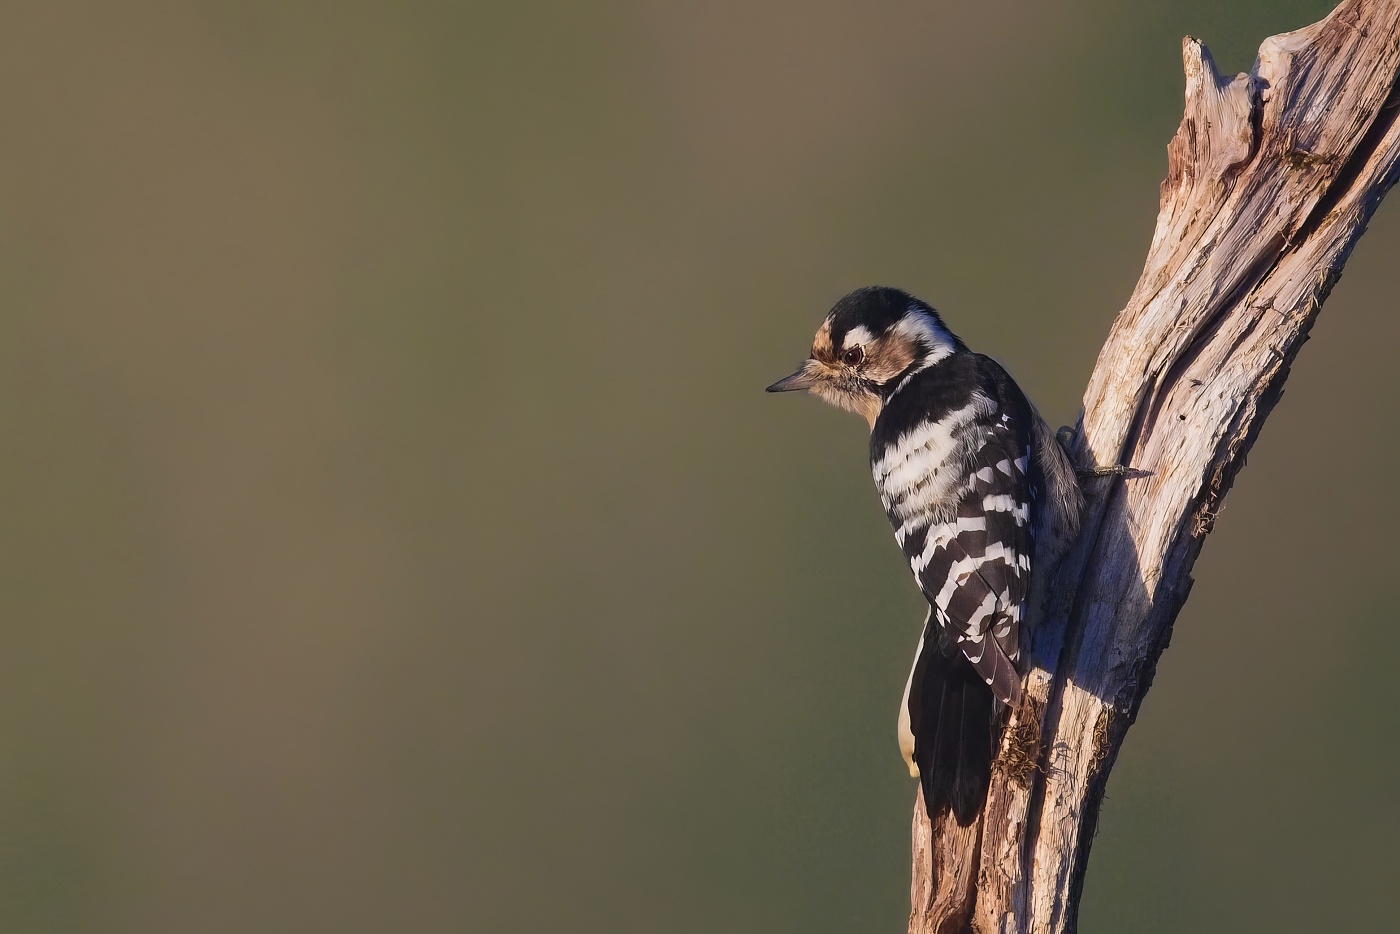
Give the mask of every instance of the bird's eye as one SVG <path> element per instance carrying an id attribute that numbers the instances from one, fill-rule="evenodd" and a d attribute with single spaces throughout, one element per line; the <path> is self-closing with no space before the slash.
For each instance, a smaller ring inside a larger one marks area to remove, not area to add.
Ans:
<path id="1" fill-rule="evenodd" d="M 842 361 L 845 365 L 853 367 L 858 366 L 864 359 L 864 349 L 860 346 L 855 346 L 844 351 L 842 355 Z"/>

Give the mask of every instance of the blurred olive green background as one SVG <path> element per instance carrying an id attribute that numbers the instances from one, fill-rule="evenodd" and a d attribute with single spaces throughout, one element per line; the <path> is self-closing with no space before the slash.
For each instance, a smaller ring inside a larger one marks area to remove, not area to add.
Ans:
<path id="1" fill-rule="evenodd" d="M 899 284 L 934 302 L 969 343 L 1002 359 L 1056 423 L 1071 422 L 1099 345 L 1140 270 L 1181 97 L 1180 37 L 1201 35 L 1227 70 L 1247 69 L 1262 38 L 1319 19 L 1329 2 L 890 2 L 340 3 L 13 3 L 0 18 L 0 478 L 0 928 L 6 931 L 844 932 L 901 930 L 907 907 L 907 828 L 913 792 L 893 742 L 894 713 L 923 614 L 869 482 L 861 422 L 806 399 L 761 394 L 800 358 L 830 302 L 862 283 Z M 1356 251 L 1197 568 L 1198 583 L 1112 779 L 1083 903 L 1085 932 L 1378 930 L 1387 926 L 1397 872 L 1395 547 L 1397 210 L 1386 205 Z"/>

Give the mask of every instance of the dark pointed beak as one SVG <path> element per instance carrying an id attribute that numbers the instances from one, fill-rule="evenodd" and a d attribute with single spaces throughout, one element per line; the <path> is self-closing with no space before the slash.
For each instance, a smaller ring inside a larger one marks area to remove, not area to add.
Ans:
<path id="1" fill-rule="evenodd" d="M 766 392 L 780 392 L 802 390 L 808 389 L 819 381 L 819 377 L 813 375 L 811 368 L 811 361 L 807 361 L 797 372 L 766 387 Z"/>

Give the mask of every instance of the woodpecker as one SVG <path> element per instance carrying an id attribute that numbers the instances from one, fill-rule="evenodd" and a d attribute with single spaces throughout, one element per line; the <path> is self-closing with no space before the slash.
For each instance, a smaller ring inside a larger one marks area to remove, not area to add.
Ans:
<path id="1" fill-rule="evenodd" d="M 929 606 L 898 717 L 899 745 L 912 776 L 919 778 L 930 818 L 948 806 L 959 824 L 969 826 L 983 806 L 1004 711 L 1020 700 L 1026 613 L 1036 559 L 1036 540 L 1075 534 L 1082 502 L 1075 473 L 1053 433 L 1006 371 L 991 358 L 972 352 L 929 305 L 894 287 L 869 287 L 852 292 L 838 301 L 818 329 L 809 358 L 795 373 L 766 388 L 770 392 L 806 390 L 829 403 L 862 415 L 870 425 L 870 460 L 875 484 L 898 543 Z"/>

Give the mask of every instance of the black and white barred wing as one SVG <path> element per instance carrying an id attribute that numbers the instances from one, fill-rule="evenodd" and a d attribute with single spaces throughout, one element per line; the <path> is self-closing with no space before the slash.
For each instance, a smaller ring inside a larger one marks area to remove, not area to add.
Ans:
<path id="1" fill-rule="evenodd" d="M 940 648 L 960 650 L 1000 701 L 1011 704 L 1019 700 L 1020 680 L 1015 664 L 1019 659 L 1022 612 L 1029 589 L 1033 546 L 1030 517 L 1030 453 L 1022 432 L 1002 418 L 974 454 L 954 515 L 930 523 L 921 535 L 910 535 L 903 544 L 913 571 L 943 630 Z"/>

